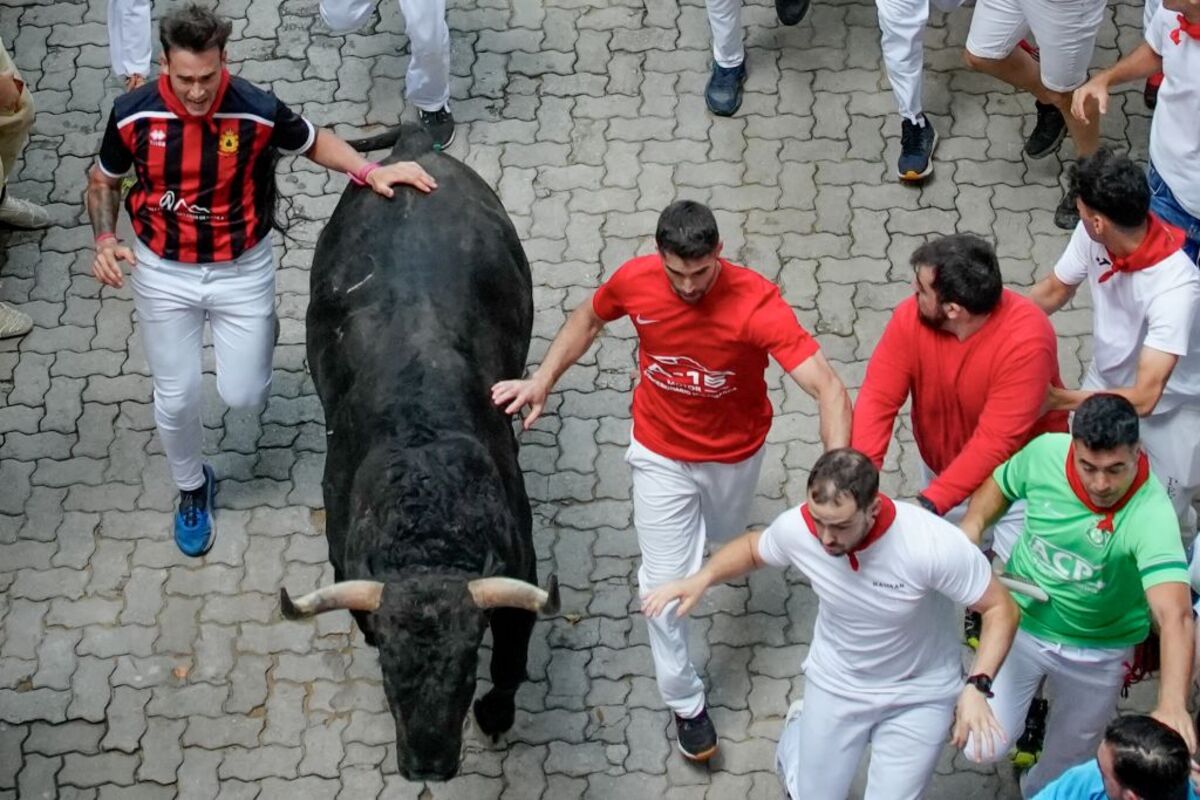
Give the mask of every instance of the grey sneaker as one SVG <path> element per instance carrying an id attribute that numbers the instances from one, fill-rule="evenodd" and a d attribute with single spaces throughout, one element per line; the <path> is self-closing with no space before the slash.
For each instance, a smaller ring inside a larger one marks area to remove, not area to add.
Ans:
<path id="1" fill-rule="evenodd" d="M 7 194 L 3 202 L 0 206 L 0 224 L 23 229 L 37 229 L 49 227 L 52 223 L 52 219 L 46 209 L 39 205 Z"/>
<path id="2" fill-rule="evenodd" d="M 29 315 L 6 304 L 0 302 L 0 338 L 7 338 L 25 335 L 30 331 L 33 325 L 32 319 Z"/>
<path id="3" fill-rule="evenodd" d="M 449 147 L 455 138 L 455 121 L 448 107 L 433 111 L 427 111 L 418 109 L 420 122 L 432 138 L 434 150 L 442 151 Z"/>

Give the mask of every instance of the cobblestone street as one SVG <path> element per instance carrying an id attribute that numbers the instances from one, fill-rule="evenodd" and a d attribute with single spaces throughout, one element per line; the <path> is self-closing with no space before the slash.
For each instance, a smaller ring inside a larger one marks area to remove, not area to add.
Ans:
<path id="1" fill-rule="evenodd" d="M 169 535 L 176 494 L 154 428 L 150 381 L 128 290 L 103 289 L 89 274 L 93 237 L 79 198 L 119 82 L 108 67 L 104 2 L 2 0 L 0 30 L 38 105 L 36 128 L 9 185 L 15 195 L 48 204 L 57 226 L 37 233 L 0 231 L 0 297 L 34 316 L 35 329 L 0 346 L 0 798 L 343 798 L 670 800 L 780 798 L 773 752 L 788 704 L 804 692 L 799 668 L 812 633 L 815 599 L 796 573 L 767 570 L 708 595 L 691 628 L 723 750 L 708 770 L 688 766 L 674 748 L 674 728 L 656 690 L 644 623 L 636 613 L 637 546 L 632 527 L 626 448 L 635 341 L 629 322 L 616 323 L 560 384 L 546 416 L 523 438 L 522 461 L 534 510 L 540 576 L 556 571 L 563 587 L 563 616 L 537 623 L 514 729 L 497 745 L 469 725 L 461 776 L 446 784 L 412 784 L 396 774 L 394 734 L 376 658 L 344 611 L 303 622 L 282 621 L 276 596 L 283 585 L 294 595 L 330 581 L 320 485 L 324 456 L 323 414 L 305 365 L 304 324 L 312 247 L 347 181 L 302 159 L 285 158 L 279 168 L 289 227 L 276 241 L 281 328 L 271 400 L 261 413 L 226 410 L 206 374 L 206 447 L 220 480 L 218 542 L 203 560 L 183 557 Z M 746 4 L 749 76 L 745 102 L 735 118 L 715 118 L 703 107 L 710 38 L 702 0 L 451 0 L 454 113 L 461 126 L 451 151 L 497 188 L 522 237 L 535 276 L 535 365 L 569 311 L 628 257 L 650 251 L 657 213 L 674 198 L 694 198 L 715 208 L 729 258 L 775 279 L 853 392 L 892 307 L 911 291 L 910 252 L 929 235 L 967 230 L 995 240 L 1008 284 L 1025 287 L 1051 267 L 1068 238 L 1052 224 L 1061 162 L 1022 160 L 1023 133 L 1033 121 L 1033 101 L 961 66 L 970 10 L 934 15 L 926 37 L 926 104 L 941 134 L 935 179 L 918 189 L 894 181 L 900 122 L 882 68 L 874 4 L 865 0 L 817 0 L 804 23 L 784 29 L 766 0 Z M 416 116 L 402 105 L 406 42 L 395 2 L 383 0 L 371 28 L 346 37 L 329 35 L 312 0 L 220 0 L 219 9 L 234 19 L 230 70 L 273 91 L 316 123 L 350 136 Z M 753 517 L 765 522 L 802 498 L 806 469 L 820 452 L 815 405 L 773 366 L 770 376 L 776 411 Z M 938 800 L 1019 799 L 1010 766 L 980 768 L 947 747 L 929 796 Z M 1137 88 L 1114 96 L 1103 134 L 1144 159 L 1150 119 Z M 1055 317 L 1065 383 L 1077 387 L 1090 348 L 1086 297 Z M 1109 65 L 1140 40 L 1142 4 L 1111 4 L 1093 64 Z M 906 418 L 888 458 L 885 489 L 906 498 L 920 487 Z M 1133 701 L 1149 709 L 1153 687 L 1141 686 Z"/>

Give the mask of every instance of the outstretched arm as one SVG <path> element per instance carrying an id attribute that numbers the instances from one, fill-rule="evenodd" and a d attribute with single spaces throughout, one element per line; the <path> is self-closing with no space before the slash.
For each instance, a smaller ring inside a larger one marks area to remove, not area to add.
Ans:
<path id="1" fill-rule="evenodd" d="M 382 166 L 373 166 L 346 142 L 328 130 L 318 129 L 314 145 L 304 154 L 312 161 L 328 169 L 347 173 L 366 183 L 377 193 L 390 198 L 394 195 L 391 185 L 407 183 L 425 194 L 437 188 L 436 181 L 419 165 L 413 161 L 397 162 Z"/>
<path id="2" fill-rule="evenodd" d="M 663 585 L 642 597 L 642 611 L 648 617 L 655 617 L 662 613 L 670 603 L 677 599 L 681 601 L 676 616 L 683 616 L 693 609 L 709 586 L 731 580 L 765 565 L 758 554 L 759 542 L 762 535 L 762 529 L 752 529 L 725 546 L 713 556 L 701 570 L 689 577 Z"/>
<path id="3" fill-rule="evenodd" d="M 134 262 L 133 252 L 129 247 L 121 244 L 116 237 L 116 224 L 120 203 L 120 178 L 110 176 L 94 165 L 89 172 L 89 182 L 84 194 L 86 207 L 96 239 L 96 251 L 92 265 L 92 274 L 102 284 L 117 288 L 123 286 L 123 272 L 119 261 L 126 261 L 132 266 Z"/>
<path id="4" fill-rule="evenodd" d="M 1146 597 L 1159 632 L 1160 648 L 1160 681 L 1157 705 L 1151 715 L 1176 730 L 1186 741 L 1189 752 L 1194 752 L 1197 746 L 1196 732 L 1187 708 L 1187 696 L 1193 658 L 1194 629 L 1188 584 L 1180 582 L 1168 582 L 1153 586 L 1146 590 Z"/>
<path id="5" fill-rule="evenodd" d="M 978 651 L 970 671 L 972 675 L 982 674 L 994 678 L 1005 658 L 1015 636 L 1019 620 L 1019 610 L 1008 592 L 993 576 L 983 597 L 971 606 L 971 610 L 979 612 L 982 618 L 982 629 Z M 977 753 L 989 761 L 997 747 L 1005 746 L 1005 735 L 1002 727 L 995 718 L 985 697 L 973 684 L 967 684 L 959 698 L 952 741 L 956 747 L 965 747 L 969 735 L 973 736 Z"/>
<path id="6" fill-rule="evenodd" d="M 817 401 L 819 414 L 820 436 L 826 450 L 849 446 L 850 442 L 852 415 L 851 404 L 848 392 L 842 381 L 819 350 L 791 371 L 789 375 L 803 390 Z"/>
<path id="7" fill-rule="evenodd" d="M 592 301 L 590 297 L 574 310 L 554 339 L 541 365 L 528 379 L 499 381 L 491 389 L 493 403 L 497 406 L 503 406 L 506 414 L 514 414 L 527 405 L 531 408 L 523 423 L 523 429 L 528 430 L 540 416 L 544 408 L 548 395 L 563 373 L 586 352 L 605 325 L 605 321 L 594 310 Z"/>

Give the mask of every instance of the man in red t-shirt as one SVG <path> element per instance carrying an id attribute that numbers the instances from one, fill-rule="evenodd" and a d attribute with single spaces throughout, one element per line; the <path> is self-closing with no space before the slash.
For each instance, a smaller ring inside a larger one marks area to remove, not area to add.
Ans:
<path id="1" fill-rule="evenodd" d="M 1045 314 L 1031 300 L 1004 288 L 993 246 L 971 234 L 954 234 L 922 244 L 913 254 L 916 294 L 899 305 L 871 356 L 855 408 L 853 445 L 881 466 L 891 438 L 896 414 L 911 395 L 912 430 L 922 459 L 927 485 L 917 499 L 928 510 L 956 521 L 966 512 L 966 501 L 992 471 L 1040 433 L 1066 430 L 1066 414 L 1043 411 L 1050 385 L 1061 387 L 1055 333 Z M 1024 508 L 1015 506 L 994 528 L 993 548 L 1003 562 L 1021 529 Z"/>
<path id="2" fill-rule="evenodd" d="M 206 318 L 211 327 L 219 395 L 231 406 L 255 406 L 265 401 L 270 387 L 275 330 L 275 271 L 271 240 L 274 163 L 280 153 L 300 153 L 319 165 L 347 173 L 379 194 L 392 197 L 392 184 L 411 184 L 422 192 L 434 189 L 433 179 L 416 163 L 369 164 L 343 140 L 312 125 L 272 95 L 227 72 L 225 46 L 233 24 L 194 3 L 172 11 L 161 20 L 162 71 L 158 80 L 116 99 L 84 199 L 96 238 L 92 273 L 100 283 L 118 290 L 125 284 L 121 261 L 129 263 L 134 303 L 154 389 L 155 422 L 180 498 L 174 522 L 175 542 L 187 556 L 202 556 L 214 543 L 213 503 L 217 477 L 204 461 L 201 412 L 202 338 Z M 132 169 L 137 179 L 125 202 L 136 238 L 131 247 L 119 242 L 115 234 L 122 176 Z"/>
<path id="3" fill-rule="evenodd" d="M 607 322 L 629 315 L 639 336 L 639 380 L 632 400 L 633 429 L 626 459 L 632 468 L 635 524 L 642 556 L 638 585 L 643 596 L 667 582 L 688 576 L 700 569 L 706 540 L 723 541 L 743 531 L 757 482 L 772 413 L 764 376 L 769 354 L 818 403 L 822 443 L 831 450 L 849 442 L 851 411 L 847 390 L 773 284 L 751 270 L 720 259 L 722 246 L 715 219 L 707 207 L 692 201 L 678 201 L 662 211 L 656 233 L 658 253 L 629 260 L 568 318 L 538 369 L 526 380 L 501 381 L 492 388 L 493 401 L 511 414 L 530 406 L 523 425 L 527 430 L 540 415 L 556 380 L 587 350 Z M 717 736 L 705 709 L 704 687 L 688 655 L 686 620 L 668 613 L 647 621 L 660 693 L 675 715 L 680 751 L 691 760 L 705 761 L 717 751 Z"/>

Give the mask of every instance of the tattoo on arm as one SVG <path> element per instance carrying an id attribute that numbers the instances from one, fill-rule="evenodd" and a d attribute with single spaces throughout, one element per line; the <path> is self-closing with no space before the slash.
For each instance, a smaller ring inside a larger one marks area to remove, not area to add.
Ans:
<path id="1" fill-rule="evenodd" d="M 119 210 L 120 198 L 120 189 L 102 182 L 92 181 L 87 189 L 86 203 L 89 216 L 95 236 L 107 233 L 114 233 L 116 228 L 116 221 Z"/>

